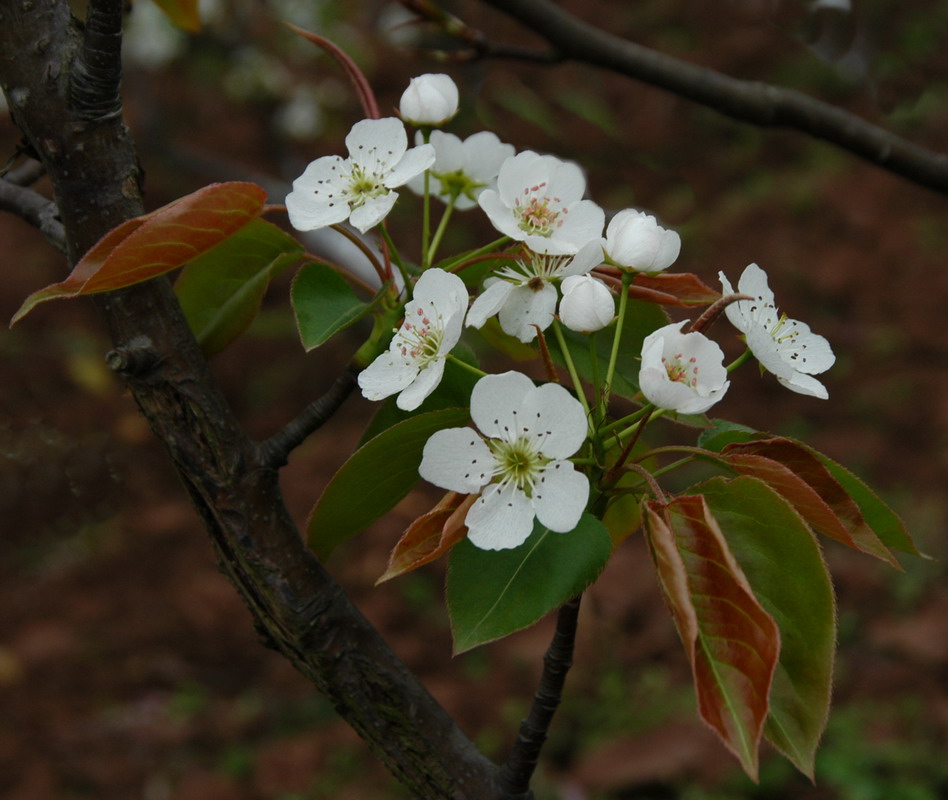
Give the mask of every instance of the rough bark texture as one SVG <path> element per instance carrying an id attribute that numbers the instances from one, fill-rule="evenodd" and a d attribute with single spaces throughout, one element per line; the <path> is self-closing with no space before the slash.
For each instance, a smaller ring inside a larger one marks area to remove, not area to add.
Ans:
<path id="1" fill-rule="evenodd" d="M 123 375 L 153 431 L 163 441 L 217 549 L 220 565 L 250 608 L 260 634 L 331 699 L 336 708 L 415 797 L 489 800 L 501 796 L 495 786 L 496 768 L 482 756 L 392 651 L 305 547 L 287 513 L 278 488 L 277 475 L 260 448 L 241 430 L 211 377 L 167 280 L 158 279 L 96 298 L 115 345 L 107 363 Z M 116 16 L 122 4 L 109 0 L 91 3 L 86 38 L 64 0 L 4 1 L 0 5 L 0 80 L 17 124 L 49 173 L 65 232 L 69 263 L 74 262 L 107 231 L 142 212 L 141 171 L 113 94 L 117 86 Z"/>

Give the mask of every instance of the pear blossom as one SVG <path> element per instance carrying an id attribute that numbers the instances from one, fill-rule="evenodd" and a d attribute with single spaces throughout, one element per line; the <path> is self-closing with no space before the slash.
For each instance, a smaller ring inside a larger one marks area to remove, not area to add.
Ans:
<path id="1" fill-rule="evenodd" d="M 471 417 L 478 431 L 467 428 L 450 428 L 435 433 L 425 444 L 419 472 L 421 477 L 439 487 L 460 493 L 480 495 L 464 518 L 471 542 L 479 548 L 494 550 L 518 547 L 530 536 L 535 518 L 550 531 L 564 533 L 575 529 L 587 503 L 590 489 L 587 477 L 566 460 L 578 450 L 587 436 L 587 421 L 581 404 L 561 385 L 549 383 L 536 387 L 527 376 L 513 371 L 483 377 L 474 387 L 471 398 Z"/>
<path id="2" fill-rule="evenodd" d="M 723 364 L 724 354 L 718 345 L 699 332 L 681 333 L 685 320 L 658 329 L 645 338 L 642 348 L 639 382 L 641 390 L 647 399 L 658 407 L 684 414 L 698 414 L 706 411 L 723 397 L 729 386 L 728 373 Z"/>
<path id="3" fill-rule="evenodd" d="M 617 266 L 629 268 L 648 273 L 660 272 L 672 264 L 679 256 L 681 243 L 680 237 L 675 231 L 667 230 L 656 223 L 655 217 L 634 209 L 626 209 L 616 214 L 610 221 L 607 228 L 604 248 L 607 258 Z"/>
<path id="4" fill-rule="evenodd" d="M 459 340 L 468 299 L 467 290 L 462 280 L 454 274 L 435 268 L 424 272 L 415 285 L 411 301 L 406 305 L 404 321 L 395 334 L 388 351 L 377 358 L 358 375 L 358 383 L 365 397 L 370 400 L 380 400 L 399 392 L 395 405 L 404 410 L 414 410 L 428 397 L 441 381 L 447 355 Z"/>
<path id="5" fill-rule="evenodd" d="M 412 78 L 408 87 L 401 96 L 399 107 L 400 117 L 416 126 L 438 126 L 448 121 L 458 113 L 459 95 L 457 86 L 451 77 L 445 74 L 432 74 L 428 73 Z"/>
<path id="6" fill-rule="evenodd" d="M 430 136 L 430 144 L 435 148 L 436 158 L 430 169 L 429 190 L 446 204 L 455 197 L 454 207 L 459 210 L 466 210 L 477 206 L 477 198 L 486 188 L 495 188 L 500 165 L 515 153 L 513 145 L 502 143 L 494 132 L 482 131 L 474 134 L 463 140 L 453 134 L 434 129 Z M 424 193 L 424 175 L 419 175 L 409 181 L 408 187 L 418 194 Z M 416 144 L 424 141 L 419 130 L 416 134 Z"/>
<path id="7" fill-rule="evenodd" d="M 755 298 L 734 302 L 727 306 L 725 313 L 733 325 L 743 334 L 747 345 L 763 367 L 774 375 L 781 384 L 798 393 L 828 399 L 828 393 L 824 385 L 811 376 L 827 371 L 835 363 L 835 356 L 828 341 L 823 337 L 812 332 L 807 324 L 778 313 L 765 271 L 753 262 L 746 267 L 738 282 L 738 292 Z M 732 294 L 734 290 L 722 271 L 719 275 L 725 294 Z"/>
<path id="8" fill-rule="evenodd" d="M 290 221 L 294 228 L 304 231 L 330 226 L 347 220 L 362 233 L 379 223 L 390 211 L 398 196 L 394 190 L 428 168 L 434 162 L 434 148 L 426 144 L 409 149 L 404 125 L 399 119 L 391 118 L 367 119 L 355 124 L 346 138 L 350 158 L 335 155 L 322 157 L 310 163 L 296 180 L 285 200 Z"/>
<path id="9" fill-rule="evenodd" d="M 488 318 L 497 313 L 502 330 L 524 342 L 531 342 L 537 335 L 536 326 L 543 331 L 552 323 L 558 296 L 554 283 L 569 276 L 585 274 L 602 262 L 602 248 L 599 239 L 587 244 L 573 256 L 540 254 L 528 251 L 526 256 L 514 266 L 504 266 L 485 281 L 485 290 L 476 298 L 467 315 L 466 326 L 481 328 Z"/>
<path id="10" fill-rule="evenodd" d="M 496 229 L 513 239 L 522 242 L 534 252 L 545 254 L 575 254 L 584 244 L 601 237 L 604 220 L 604 211 L 591 201 L 582 199 L 586 186 L 582 171 L 578 165 L 531 151 L 525 151 L 504 161 L 500 168 L 496 190 L 488 189 L 480 194 L 478 202 Z"/>
<path id="11" fill-rule="evenodd" d="M 561 287 L 563 294 L 559 307 L 559 316 L 562 323 L 569 329 L 583 333 L 589 333 L 602 329 L 611 323 L 615 315 L 615 300 L 607 286 L 601 281 L 589 275 L 570 275 L 563 280 Z"/>

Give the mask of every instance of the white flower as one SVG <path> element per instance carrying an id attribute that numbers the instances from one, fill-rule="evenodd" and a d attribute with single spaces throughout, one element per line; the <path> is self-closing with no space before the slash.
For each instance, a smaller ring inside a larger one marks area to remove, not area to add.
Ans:
<path id="1" fill-rule="evenodd" d="M 549 383 L 536 388 L 527 376 L 513 371 L 484 377 L 474 387 L 471 399 L 471 417 L 482 436 L 466 427 L 438 431 L 426 443 L 419 472 L 424 479 L 440 487 L 465 494 L 481 493 L 464 518 L 472 544 L 483 549 L 504 549 L 516 547 L 530 537 L 535 517 L 549 530 L 562 533 L 574 530 L 585 508 L 589 493 L 589 480 L 567 460 L 579 449 L 586 437 L 587 423 L 582 405 L 560 385 Z"/>
<path id="2" fill-rule="evenodd" d="M 329 226 L 346 220 L 363 233 L 380 222 L 390 211 L 398 196 L 393 190 L 428 168 L 434 160 L 434 150 L 429 144 L 407 149 L 407 136 L 402 122 L 395 118 L 363 120 L 355 124 L 346 138 L 346 145 L 351 157 L 326 156 L 311 162 L 300 177 L 293 182 L 293 189 L 285 200 L 291 224 L 298 230 L 305 231 Z"/>
<path id="3" fill-rule="evenodd" d="M 633 209 L 626 209 L 618 213 L 611 219 L 607 228 L 604 250 L 610 261 L 617 265 L 648 273 L 657 273 L 667 268 L 676 260 L 680 252 L 680 237 L 675 231 L 667 230 L 657 224 L 655 217 Z"/>
<path id="4" fill-rule="evenodd" d="M 827 399 L 829 394 L 822 383 L 811 376 L 828 370 L 836 360 L 827 339 L 811 332 L 808 325 L 779 314 L 774 303 L 774 296 L 768 285 L 766 273 L 756 264 L 750 264 L 740 276 L 737 292 L 751 296 L 754 300 L 732 302 L 725 310 L 728 319 L 743 334 L 747 345 L 763 367 L 774 375 L 781 384 L 795 392 Z M 719 275 L 725 294 L 732 294 L 734 290 L 722 271 Z"/>
<path id="5" fill-rule="evenodd" d="M 476 298 L 467 315 L 466 325 L 480 328 L 490 316 L 497 314 L 503 331 L 523 342 L 531 342 L 537 335 L 536 325 L 543 331 L 552 323 L 556 307 L 557 291 L 552 282 L 574 275 L 585 274 L 602 262 L 602 250 L 600 240 L 587 243 L 575 256 L 553 256 L 529 252 L 529 260 L 518 262 L 515 267 L 503 267 L 485 281 L 485 290 Z"/>
<path id="6" fill-rule="evenodd" d="M 486 131 L 475 133 L 463 141 L 455 135 L 438 130 L 433 130 L 429 140 L 435 150 L 436 158 L 430 169 L 430 192 L 446 203 L 456 196 L 455 209 L 466 210 L 477 206 L 477 198 L 484 189 L 496 187 L 496 181 L 501 164 L 515 153 L 513 145 L 502 143 L 494 133 Z M 424 193 L 424 176 L 419 174 L 408 183 L 409 188 L 419 194 Z M 423 141 L 420 130 L 416 135 L 416 143 Z"/>
<path id="7" fill-rule="evenodd" d="M 457 114 L 459 102 L 458 88 L 450 76 L 443 74 L 424 74 L 411 79 L 409 86 L 401 96 L 399 110 L 401 118 L 416 126 L 438 126 L 448 121 Z"/>
<path id="8" fill-rule="evenodd" d="M 524 242 L 533 252 L 549 254 L 575 254 L 584 244 L 601 237 L 605 214 L 594 202 L 582 199 L 585 189 L 585 179 L 578 165 L 530 151 L 525 151 L 505 161 L 500 168 L 496 191 L 489 189 L 480 194 L 478 201 L 496 229 L 513 239 Z"/>
<path id="9" fill-rule="evenodd" d="M 405 306 L 405 319 L 395 334 L 388 351 L 377 358 L 358 377 L 358 382 L 366 399 L 379 400 L 399 392 L 396 405 L 403 410 L 415 410 L 438 385 L 443 375 L 446 356 L 459 340 L 468 299 L 466 287 L 458 276 L 440 269 L 431 269 L 423 273 L 415 285 L 412 300 Z"/>
<path id="10" fill-rule="evenodd" d="M 686 320 L 657 329 L 644 339 L 642 350 L 642 358 L 639 376 L 640 388 L 647 399 L 658 407 L 684 414 L 702 414 L 723 397 L 729 386 L 728 374 L 723 364 L 724 354 L 718 345 L 699 332 L 680 333 Z"/>
<path id="11" fill-rule="evenodd" d="M 612 293 L 603 282 L 589 275 L 571 275 L 564 279 L 561 285 L 563 295 L 559 308 L 559 318 L 566 327 L 577 332 L 588 333 L 602 329 L 611 323 L 615 315 L 615 303 Z"/>

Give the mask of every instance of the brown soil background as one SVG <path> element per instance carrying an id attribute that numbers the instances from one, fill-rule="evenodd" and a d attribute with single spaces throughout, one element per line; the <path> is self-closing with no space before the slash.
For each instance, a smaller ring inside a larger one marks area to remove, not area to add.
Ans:
<path id="1" fill-rule="evenodd" d="M 734 280 L 750 260 L 767 268 L 781 308 L 830 338 L 839 360 L 826 376 L 830 401 L 801 398 L 745 368 L 715 415 L 802 438 L 863 475 L 902 516 L 932 562 L 904 559 L 904 575 L 830 544 L 825 551 L 837 583 L 841 641 L 833 714 L 814 788 L 766 752 L 762 787 L 756 790 L 694 714 L 686 664 L 639 536 L 623 545 L 584 603 L 578 658 L 537 785 L 540 798 L 935 798 L 948 795 L 948 775 L 941 761 L 948 738 L 948 593 L 944 582 L 948 425 L 947 200 L 793 132 L 752 130 L 651 88 L 575 65 L 548 67 L 497 63 L 447 65 L 463 90 L 459 134 L 490 126 L 504 141 L 580 160 L 588 171 L 592 197 L 612 211 L 632 204 L 649 209 L 682 233 L 684 245 L 676 270 L 695 272 L 713 286 L 720 268 Z M 0 795 L 13 800 L 160 798 L 220 800 L 405 797 L 330 708 L 278 655 L 261 647 L 239 598 L 215 568 L 212 551 L 159 445 L 101 360 L 109 346 L 88 302 L 46 303 L 0 340 Z M 803 45 L 799 3 L 618 3 L 599 0 L 573 5 L 587 20 L 736 77 L 783 82 L 839 104 L 934 148 L 948 151 L 948 55 L 925 38 L 945 33 L 948 16 L 938 3 L 857 5 L 869 67 L 864 81 L 849 81 Z M 219 79 L 237 44 L 253 42 L 276 55 L 292 52 L 263 15 L 249 15 L 242 39 L 206 34 L 192 43 L 192 59 L 155 72 L 128 66 L 125 98 L 154 208 L 211 180 L 296 175 L 309 158 L 341 150 L 341 140 L 359 113 L 330 62 L 286 59 L 291 79 L 336 80 L 340 94 L 321 139 L 302 145 L 280 141 L 270 125 L 273 97 L 227 98 Z M 430 504 L 433 495 L 422 490 L 334 558 L 329 567 L 436 696 L 491 755 L 502 758 L 531 696 L 551 621 L 453 660 L 441 593 L 442 565 L 374 589 L 399 530 Z M 214 362 L 215 372 L 252 435 L 266 436 L 322 391 L 358 343 L 357 334 L 305 356 L 292 333 L 285 276 L 276 282 L 251 333 Z M 287 501 L 300 524 L 373 410 L 354 396 L 333 423 L 295 452 L 282 480 Z M 410 75 L 443 68 L 378 41 L 376 4 L 361 2 L 326 23 L 366 66 L 384 110 L 393 108 Z M 8 319 L 28 293 L 64 276 L 62 259 L 25 223 L 3 214 L 0 318 Z M 523 35 L 495 14 L 461 3 L 465 18 L 500 40 Z M 455 245 L 488 240 L 483 220 L 467 217 Z M 2 151 L 11 154 L 19 136 L 7 118 L 0 122 Z"/>

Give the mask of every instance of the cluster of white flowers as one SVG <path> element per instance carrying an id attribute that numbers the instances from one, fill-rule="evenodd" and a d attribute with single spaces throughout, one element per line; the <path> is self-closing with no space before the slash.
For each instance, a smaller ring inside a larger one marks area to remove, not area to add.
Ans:
<path id="1" fill-rule="evenodd" d="M 631 208 L 615 213 L 606 228 L 604 210 L 587 198 L 584 174 L 578 165 L 529 151 L 519 153 L 487 131 L 463 139 L 436 129 L 458 112 L 458 89 L 447 75 L 424 75 L 414 79 L 400 100 L 400 117 L 357 122 L 346 140 L 350 158 L 327 156 L 310 163 L 285 200 L 291 223 L 301 231 L 347 222 L 364 232 L 381 222 L 394 205 L 400 185 L 431 194 L 458 211 L 480 206 L 499 233 L 520 244 L 518 254 L 488 277 L 469 309 L 468 289 L 458 276 L 435 267 L 425 270 L 415 284 L 389 348 L 360 374 L 358 381 L 365 397 L 377 401 L 396 394 L 399 409 L 416 410 L 440 383 L 450 351 L 458 343 L 464 325 L 480 328 L 495 314 L 503 331 L 526 344 L 558 318 L 569 329 L 587 334 L 609 326 L 616 318 L 614 291 L 595 275 L 601 265 L 634 273 L 658 274 L 679 258 L 681 238 L 645 213 Z M 487 550 L 516 547 L 531 534 L 535 518 L 550 531 L 567 532 L 576 527 L 589 497 L 589 480 L 569 462 L 586 440 L 589 422 L 582 404 L 557 383 L 538 386 L 519 372 L 481 377 L 471 396 L 471 417 L 477 429 L 461 428 L 439 431 L 426 444 L 419 474 L 428 481 L 451 491 L 479 495 L 464 519 L 472 543 Z M 825 371 L 835 360 L 828 343 L 802 323 L 777 314 L 764 271 L 752 263 L 739 279 L 738 291 L 754 299 L 733 301 L 724 310 L 762 366 L 793 391 L 825 398 L 828 392 L 812 375 Z M 699 331 L 682 332 L 687 321 L 668 324 L 644 338 L 638 384 L 644 398 L 658 408 L 684 414 L 702 414 L 722 398 L 730 386 L 721 348 Z M 403 119 L 418 127 L 415 147 L 409 149 Z M 724 274 L 720 274 L 725 294 L 734 293 Z"/>

